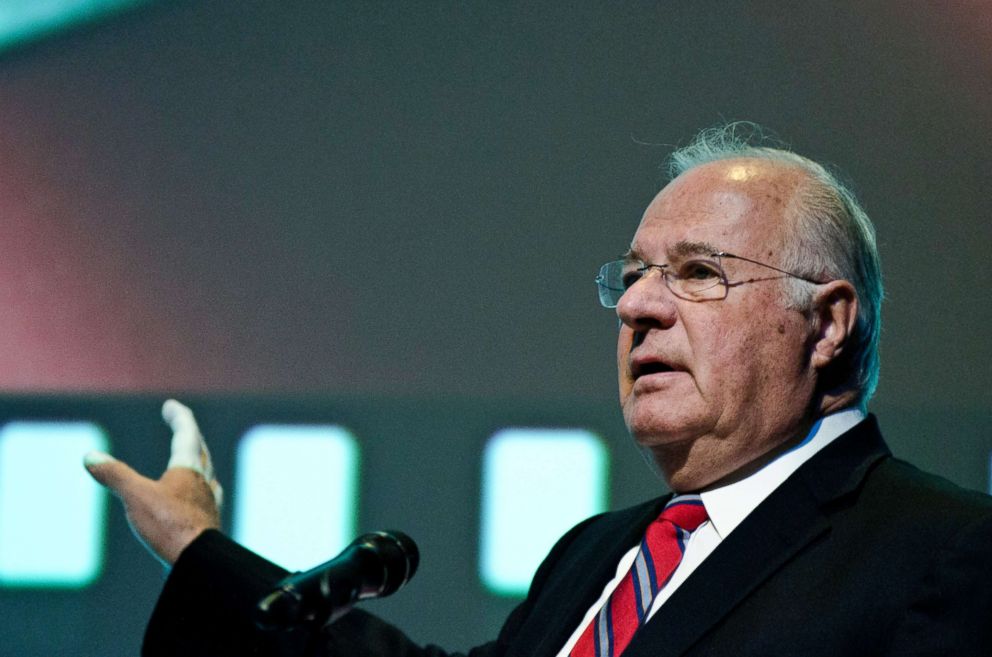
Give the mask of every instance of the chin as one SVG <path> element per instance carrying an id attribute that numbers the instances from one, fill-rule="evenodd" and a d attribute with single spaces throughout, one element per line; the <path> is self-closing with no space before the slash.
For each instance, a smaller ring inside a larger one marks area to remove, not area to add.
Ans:
<path id="1" fill-rule="evenodd" d="M 696 423 L 687 418 L 676 415 L 670 415 L 648 414 L 636 412 L 629 413 L 625 411 L 624 416 L 628 430 L 639 446 L 650 449 L 657 446 L 670 445 L 693 439 L 701 434 L 696 428 Z"/>
<path id="2" fill-rule="evenodd" d="M 625 413 L 625 423 L 630 434 L 637 444 L 643 447 L 649 447 L 655 444 L 662 444 L 671 440 L 671 433 L 669 428 L 654 421 L 647 421 L 632 414 Z"/>

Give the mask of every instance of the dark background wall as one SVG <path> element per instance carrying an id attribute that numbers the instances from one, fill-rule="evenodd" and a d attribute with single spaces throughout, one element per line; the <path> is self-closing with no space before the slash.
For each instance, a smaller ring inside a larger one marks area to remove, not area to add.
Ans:
<path id="1" fill-rule="evenodd" d="M 592 279 L 599 264 L 625 249 L 643 209 L 664 180 L 659 166 L 672 145 L 685 143 L 697 129 L 725 120 L 750 119 L 771 127 L 800 152 L 846 171 L 877 225 L 886 278 L 881 385 L 874 405 L 896 451 L 971 488 L 987 488 L 990 406 L 989 202 L 992 101 L 992 8 L 981 0 L 884 2 L 500 3 L 230 2 L 167 2 L 0 55 L 0 390 L 20 405 L 40 395 L 54 406 L 92 402 L 111 415 L 167 393 L 203 400 L 216 414 L 240 408 L 246 395 L 275 399 L 291 410 L 301 400 L 430 400 L 471 415 L 474 402 L 548 410 L 548 416 L 563 421 L 569 408 L 595 407 L 615 428 L 614 317 L 597 306 Z M 453 601 L 430 617 L 412 606 L 395 611 L 419 639 L 468 645 L 489 635 L 507 605 L 478 593 L 471 605 Z M 133 654 L 153 589 L 137 607 L 109 654 Z M 646 468 L 614 484 L 614 503 L 659 488 Z M 440 459 L 458 435 L 438 432 L 413 445 Z M 371 478 L 375 515 L 388 509 L 393 484 Z"/>

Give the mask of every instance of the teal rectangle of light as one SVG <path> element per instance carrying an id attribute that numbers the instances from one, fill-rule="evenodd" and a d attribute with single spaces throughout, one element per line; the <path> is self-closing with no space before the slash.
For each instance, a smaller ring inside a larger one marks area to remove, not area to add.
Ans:
<path id="1" fill-rule="evenodd" d="M 10 45 L 64 29 L 76 24 L 91 21 L 113 12 L 148 3 L 150 0 L 0 0 L 0 50 Z"/>
<path id="2" fill-rule="evenodd" d="M 537 567 L 560 536 L 581 520 L 606 509 L 607 501 L 609 456 L 602 440 L 590 431 L 577 429 L 530 428 L 509 428 L 494 434 L 487 443 L 483 458 L 480 575 L 485 586 L 497 595 L 517 596 L 525 594 Z"/>
<path id="3" fill-rule="evenodd" d="M 238 446 L 236 479 L 234 493 L 234 539 L 289 570 L 306 570 L 333 557 L 353 539 L 357 510 L 359 452 L 356 438 L 343 427 L 332 425 L 260 425 L 250 429 L 242 438 Z"/>
<path id="4" fill-rule="evenodd" d="M 103 488 L 93 481 L 82 466 L 82 456 L 89 450 L 107 451 L 108 441 L 101 427 L 85 422 L 39 422 L 15 421 L 0 428 L 0 586 L 78 588 L 90 585 L 98 576 L 103 566 L 106 510 L 106 495 Z"/>

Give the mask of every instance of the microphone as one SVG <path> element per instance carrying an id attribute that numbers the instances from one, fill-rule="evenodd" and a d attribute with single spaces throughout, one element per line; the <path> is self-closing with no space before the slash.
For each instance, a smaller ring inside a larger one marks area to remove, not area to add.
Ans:
<path id="1" fill-rule="evenodd" d="M 257 604 L 255 622 L 263 630 L 289 629 L 306 623 L 327 624 L 343 616 L 357 601 L 387 596 L 395 592 L 413 577 L 419 562 L 419 553 L 416 545 L 410 537 L 398 531 L 379 531 L 360 536 L 335 558 L 308 571 L 293 573 L 278 583 L 276 588 Z"/>

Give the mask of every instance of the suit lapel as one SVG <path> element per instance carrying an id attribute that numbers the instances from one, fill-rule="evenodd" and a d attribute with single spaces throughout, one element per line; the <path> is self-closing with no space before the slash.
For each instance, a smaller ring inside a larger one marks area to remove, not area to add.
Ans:
<path id="1" fill-rule="evenodd" d="M 781 569 L 790 559 L 830 527 L 829 517 L 822 512 L 822 504 L 857 489 L 871 465 L 888 453 L 878 431 L 874 418 L 870 417 L 813 457 L 754 510 L 706 559 L 636 635 L 624 653 L 624 657 L 673 657 L 682 655 L 758 586 Z"/>

